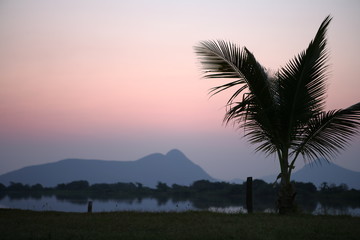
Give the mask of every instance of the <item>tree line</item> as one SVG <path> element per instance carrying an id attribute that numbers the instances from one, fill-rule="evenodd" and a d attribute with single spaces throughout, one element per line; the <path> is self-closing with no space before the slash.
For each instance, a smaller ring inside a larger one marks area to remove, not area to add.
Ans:
<path id="1" fill-rule="evenodd" d="M 49 197 L 53 196 L 60 200 L 86 204 L 91 199 L 105 200 L 112 199 L 119 201 L 141 201 L 146 198 L 151 198 L 156 199 L 159 205 L 165 204 L 170 200 L 174 202 L 190 201 L 195 208 L 202 209 L 207 209 L 210 207 L 224 207 L 241 205 L 245 207 L 246 197 L 246 182 L 239 184 L 224 182 L 213 182 L 206 180 L 195 181 L 189 186 L 174 184 L 170 186 L 166 183 L 160 182 L 153 188 L 147 187 L 140 183 L 103 183 L 91 184 L 83 180 L 66 183 L 61 183 L 54 187 L 45 187 L 40 184 L 29 185 L 25 184 L 12 182 L 7 186 L 0 183 L 0 200 L 6 196 L 12 199 L 40 199 L 45 196 Z M 312 183 L 293 182 L 292 183 L 297 192 L 297 204 L 302 211 L 310 212 L 314 211 L 319 203 L 323 206 L 339 208 L 348 207 L 360 207 L 360 190 L 350 189 L 344 184 L 337 185 L 325 183 L 321 184 L 318 188 Z M 277 198 L 276 194 L 279 189 L 279 184 L 275 184 L 267 183 L 262 180 L 255 179 L 253 182 L 253 202 L 255 211 L 263 211 L 276 208 L 276 204 Z"/>
<path id="2" fill-rule="evenodd" d="M 103 196 L 126 195 L 148 196 L 153 195 L 181 195 L 185 196 L 200 195 L 207 195 L 218 196 L 235 197 L 244 196 L 246 192 L 246 182 L 239 184 L 224 182 L 213 182 L 206 180 L 198 180 L 187 186 L 175 184 L 169 185 L 159 181 L 155 188 L 147 187 L 140 183 L 125 183 L 121 182 L 115 183 L 102 183 L 90 184 L 85 180 L 80 180 L 67 183 L 61 183 L 54 187 L 45 187 L 40 184 L 29 185 L 16 182 L 12 182 L 7 186 L 0 183 L 0 192 L 4 194 L 20 192 L 23 193 L 73 193 L 83 194 L 90 193 Z M 337 185 L 324 182 L 317 188 L 313 183 L 293 182 L 292 183 L 297 192 L 299 198 L 307 198 L 313 196 L 321 196 L 344 197 L 355 196 L 360 201 L 360 190 L 351 189 L 345 184 L 341 184 Z M 274 197 L 279 189 L 279 183 L 272 184 L 256 178 L 253 182 L 253 192 L 254 198 Z"/>

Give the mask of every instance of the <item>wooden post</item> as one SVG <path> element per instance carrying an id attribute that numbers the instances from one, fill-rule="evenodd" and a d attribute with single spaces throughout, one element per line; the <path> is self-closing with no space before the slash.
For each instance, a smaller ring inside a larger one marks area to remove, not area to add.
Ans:
<path id="1" fill-rule="evenodd" d="M 92 211 L 92 201 L 89 201 L 88 204 L 88 213 L 91 213 Z"/>
<path id="2" fill-rule="evenodd" d="M 253 205 L 252 182 L 252 177 L 247 177 L 246 190 L 246 205 L 247 211 L 248 213 L 252 213 L 253 211 Z"/>

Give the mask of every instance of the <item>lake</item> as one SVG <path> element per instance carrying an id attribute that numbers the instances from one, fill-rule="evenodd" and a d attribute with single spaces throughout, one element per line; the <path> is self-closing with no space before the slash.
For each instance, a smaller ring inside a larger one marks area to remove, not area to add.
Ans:
<path id="1" fill-rule="evenodd" d="M 172 199 L 139 198 L 127 199 L 94 199 L 86 198 L 60 199 L 53 195 L 51 196 L 43 196 L 34 198 L 30 197 L 26 198 L 11 198 L 8 196 L 4 196 L 0 201 L 0 208 L 11 208 L 28 210 L 43 211 L 84 212 L 88 211 L 87 210 L 88 201 L 92 201 L 93 207 L 93 212 L 127 211 L 167 212 L 168 211 L 177 212 L 193 210 L 194 211 L 203 210 L 229 213 L 247 213 L 246 209 L 243 205 L 239 204 L 222 205 L 215 202 L 202 200 L 201 205 L 190 200 L 186 200 L 176 201 Z M 338 206 L 324 206 L 318 202 L 310 209 L 304 210 L 313 214 L 345 215 L 360 216 L 360 207 Z M 254 206 L 254 210 L 264 212 L 275 212 L 275 210 L 269 207 L 265 209 L 263 208 L 257 209 L 255 204 Z"/>

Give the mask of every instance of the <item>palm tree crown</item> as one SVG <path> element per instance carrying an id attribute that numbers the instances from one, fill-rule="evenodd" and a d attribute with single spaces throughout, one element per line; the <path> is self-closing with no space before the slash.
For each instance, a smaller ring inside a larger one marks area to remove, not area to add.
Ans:
<path id="1" fill-rule="evenodd" d="M 229 89 L 236 88 L 228 101 L 224 121 L 227 123 L 232 122 L 245 129 L 245 135 L 251 143 L 257 145 L 256 151 L 262 151 L 268 154 L 277 154 L 280 165 L 282 182 L 290 182 L 291 171 L 298 156 L 302 155 L 306 161 L 313 161 L 322 158 L 330 160 L 336 156 L 338 152 L 346 147 L 348 141 L 358 132 L 360 125 L 360 102 L 344 109 L 325 111 L 325 99 L 328 64 L 327 66 L 328 54 L 326 47 L 326 30 L 332 19 L 329 15 L 322 23 L 317 32 L 315 37 L 310 43 L 306 50 L 299 54 L 273 76 L 266 71 L 257 61 L 252 53 L 246 48 L 241 48 L 236 44 L 220 40 L 201 42 L 195 49 L 203 68 L 205 78 L 215 78 L 230 79 L 231 81 L 211 89 L 210 93 L 217 94 Z"/>

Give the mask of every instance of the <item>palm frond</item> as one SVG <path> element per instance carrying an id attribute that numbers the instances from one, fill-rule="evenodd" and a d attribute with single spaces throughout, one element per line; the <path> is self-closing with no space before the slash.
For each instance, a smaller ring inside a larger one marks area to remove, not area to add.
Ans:
<path id="1" fill-rule="evenodd" d="M 281 111 L 281 116 L 284 136 L 288 137 L 290 142 L 297 138 L 299 135 L 298 129 L 301 129 L 303 124 L 307 122 L 315 115 L 322 111 L 324 107 L 326 87 L 327 71 L 328 66 L 325 64 L 328 58 L 328 54 L 326 48 L 326 34 L 327 28 L 331 20 L 329 15 L 323 22 L 319 28 L 315 37 L 310 43 L 307 49 L 292 60 L 284 67 L 279 70 L 279 92 Z"/>
<path id="2" fill-rule="evenodd" d="M 250 142 L 255 142 L 260 143 L 262 139 L 255 137 L 260 133 L 269 132 L 273 133 L 277 128 L 274 127 L 274 123 L 277 119 L 274 113 L 276 108 L 273 85 L 273 79 L 269 78 L 265 70 L 256 60 L 253 54 L 246 48 L 242 49 L 234 44 L 223 41 L 209 41 L 205 42 L 201 42 L 199 46 L 195 47 L 196 52 L 200 57 L 200 61 L 203 67 L 205 78 L 227 78 L 234 79 L 234 81 L 212 88 L 210 93 L 215 94 L 219 93 L 230 88 L 237 87 L 237 89 L 229 99 L 227 104 L 228 108 L 224 120 L 225 124 L 233 120 L 246 130 L 246 136 L 249 136 Z M 271 145 L 273 141 L 269 141 L 263 139 L 266 145 Z M 242 93 L 242 101 L 234 101 Z M 270 133 L 267 135 L 272 136 Z M 243 92 L 249 90 L 245 93 Z"/>
<path id="3" fill-rule="evenodd" d="M 204 74 L 204 78 L 212 78 L 235 79 L 235 80 L 213 88 L 210 91 L 211 94 L 216 94 L 233 87 L 239 87 L 227 102 L 230 103 L 247 88 L 249 88 L 250 92 L 256 95 L 258 99 L 265 98 L 265 94 L 268 101 L 272 97 L 269 93 L 269 86 L 268 77 L 264 69 L 256 60 L 252 53 L 248 49 L 239 47 L 238 45 L 220 40 L 216 41 L 204 41 L 195 47 L 195 53 L 200 57 L 200 61 L 202 65 Z"/>
<path id="4" fill-rule="evenodd" d="M 310 161 L 316 160 L 320 158 L 324 158 L 330 160 L 335 157 L 338 153 L 346 147 L 348 142 L 355 134 L 359 133 L 360 127 L 360 102 L 345 109 L 326 112 L 319 114 L 310 120 L 309 123 L 302 136 L 302 140 L 293 151 L 293 154 L 302 154 L 304 158 Z"/>
<path id="5" fill-rule="evenodd" d="M 203 68 L 204 78 L 220 78 L 227 79 L 229 78 L 234 80 L 225 84 L 213 88 L 209 91 L 213 95 L 217 94 L 223 91 L 233 87 L 240 87 L 233 95 L 230 99 L 235 99 L 241 92 L 247 88 L 246 82 L 243 74 L 240 70 L 238 66 L 246 59 L 245 51 L 235 44 L 220 40 L 218 41 L 202 41 L 199 45 L 194 47 L 196 53 L 199 57 Z"/>
<path id="6" fill-rule="evenodd" d="M 205 78 L 229 78 L 234 80 L 211 89 L 210 93 L 217 94 L 225 90 L 235 87 L 238 87 L 229 99 L 227 105 L 227 111 L 224 120 L 225 124 L 233 121 L 246 130 L 246 134 L 249 138 L 250 142 L 263 143 L 269 150 L 274 141 L 274 137 L 272 140 L 256 137 L 261 133 L 267 133 L 268 136 L 276 136 L 275 132 L 279 128 L 275 127 L 277 121 L 276 114 L 277 104 L 275 100 L 274 87 L 273 79 L 269 77 L 265 70 L 256 60 L 253 54 L 246 48 L 241 49 L 238 45 L 221 41 L 213 41 L 201 42 L 199 46 L 195 47 L 195 51 L 200 57 L 200 61 L 203 67 Z M 242 101 L 235 101 L 242 94 Z"/>

